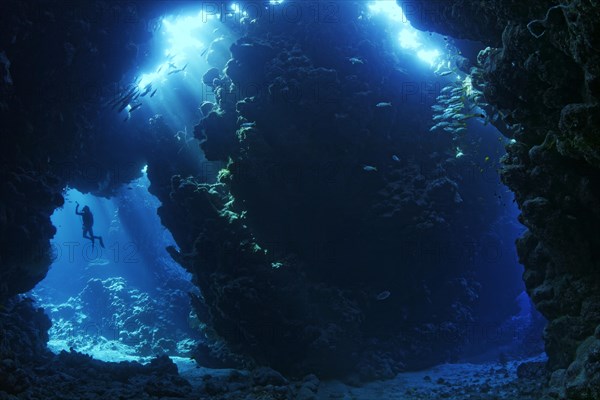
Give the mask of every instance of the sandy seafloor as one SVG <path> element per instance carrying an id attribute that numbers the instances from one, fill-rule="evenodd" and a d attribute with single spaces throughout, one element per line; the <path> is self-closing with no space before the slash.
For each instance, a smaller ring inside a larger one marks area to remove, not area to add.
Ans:
<path id="1" fill-rule="evenodd" d="M 326 380 L 318 381 L 318 388 L 315 393 L 316 399 L 365 400 L 377 399 L 390 400 L 451 399 L 509 399 L 514 400 L 535 398 L 535 392 L 528 397 L 519 396 L 517 380 L 517 368 L 521 363 L 531 361 L 536 362 L 545 360 L 544 354 L 539 356 L 523 360 L 508 361 L 504 363 L 494 362 L 445 364 L 421 371 L 400 373 L 393 379 L 353 385 L 336 380 Z M 181 377 L 189 381 L 192 386 L 201 387 L 207 379 L 225 380 L 234 371 L 230 369 L 214 369 L 199 367 L 193 360 L 180 357 L 170 357 L 177 365 Z M 142 358 L 129 354 L 127 346 L 112 340 L 105 343 L 82 350 L 96 358 L 111 362 L 128 361 L 148 362 L 151 358 Z M 64 343 L 50 340 L 49 347 L 56 352 L 64 349 Z M 242 375 L 248 375 L 248 371 L 238 371 Z"/>

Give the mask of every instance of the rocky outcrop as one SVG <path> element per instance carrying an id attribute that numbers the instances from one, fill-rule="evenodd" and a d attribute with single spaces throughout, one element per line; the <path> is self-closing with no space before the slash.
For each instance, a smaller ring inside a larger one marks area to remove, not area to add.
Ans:
<path id="1" fill-rule="evenodd" d="M 259 20 L 245 37 L 231 47 L 231 58 L 223 73 L 212 68 L 202 78 L 215 92 L 215 103 L 205 107 L 209 113 L 194 130 L 208 159 L 225 163 L 216 184 L 206 184 L 200 179 L 178 174 L 171 179 L 170 192 L 156 192 L 162 203 L 159 214 L 164 225 L 171 230 L 180 250 L 170 249 L 171 255 L 191 273 L 202 294 L 192 302 L 213 343 L 200 347 L 197 358 L 202 364 L 209 356 L 211 365 L 268 365 L 288 375 L 342 376 L 351 373 L 364 380 L 392 377 L 401 370 L 419 368 L 452 358 L 464 344 L 469 327 L 479 316 L 474 310 L 482 289 L 475 276 L 486 246 L 479 238 L 501 211 L 497 201 L 476 198 L 484 180 L 467 178 L 466 165 L 456 159 L 451 139 L 446 135 L 429 135 L 418 116 L 420 103 L 406 100 L 404 72 L 394 68 L 393 49 L 375 25 L 312 24 L 305 20 L 293 26 L 279 22 L 262 25 Z M 339 2 L 340 21 L 352 21 L 362 13 L 361 5 Z M 511 287 L 492 287 L 487 295 L 516 296 Z M 313 46 L 315 40 L 326 42 L 332 50 L 326 54 Z M 503 309 L 495 316 L 500 320 L 511 311 Z M 408 74 L 426 80 L 417 69 Z"/>
<path id="2" fill-rule="evenodd" d="M 480 41 L 493 47 L 480 54 L 480 61 L 485 73 L 487 100 L 501 110 L 504 120 L 512 127 L 516 142 L 508 147 L 501 178 L 514 192 L 522 212 L 520 220 L 529 230 L 517 242 L 518 253 L 525 268 L 524 279 L 529 293 L 538 310 L 549 320 L 544 336 L 549 359 L 547 367 L 553 372 L 550 382 L 552 397 L 575 399 L 594 398 L 600 396 L 600 387 L 593 376 L 597 362 L 595 356 L 600 318 L 596 310 L 600 304 L 598 293 L 600 282 L 598 271 L 600 238 L 596 232 L 600 222 L 599 206 L 598 153 L 600 148 L 598 110 L 600 59 L 597 21 L 600 16 L 598 5 L 593 2 L 574 0 L 557 5 L 545 2 L 530 3 L 514 6 L 505 2 L 466 2 L 440 5 L 437 21 L 416 20 L 415 24 L 424 28 Z M 459 22 L 473 15 L 474 10 L 479 10 L 493 20 L 489 31 Z M 415 2 L 424 8 L 426 2 Z"/>
<path id="3" fill-rule="evenodd" d="M 117 186 L 138 176 L 141 166 L 148 162 L 152 191 L 163 203 L 160 213 L 164 225 L 171 229 L 181 251 L 170 251 L 193 275 L 203 294 L 194 300 L 197 313 L 210 323 L 215 346 L 240 356 L 234 362 L 267 364 L 302 377 L 307 371 L 340 376 L 354 369 L 364 380 L 390 376 L 403 368 L 415 368 L 450 359 L 462 343 L 480 291 L 472 262 L 482 249 L 456 245 L 451 238 L 478 238 L 494 215 L 479 212 L 491 202 L 474 202 L 465 193 L 477 192 L 476 180 L 464 180 L 460 165 L 449 152 L 450 138 L 439 136 L 419 141 L 420 113 L 403 98 L 403 73 L 395 67 L 379 29 L 368 23 L 357 27 L 361 4 L 339 1 L 338 23 L 253 23 L 248 36 L 231 47 L 232 58 L 224 72 L 213 70 L 205 79 L 214 88 L 217 102 L 194 131 L 210 160 L 229 162 L 214 186 L 194 177 L 199 166 L 191 158 L 177 156 L 185 142 L 160 135 L 166 129 L 158 117 L 152 119 L 147 134 L 122 137 L 110 122 L 102 123 L 98 111 L 112 95 L 102 91 L 129 69 L 138 55 L 136 44 L 150 38 L 146 24 L 120 24 L 118 31 L 99 15 L 119 15 L 141 22 L 152 7 L 135 9 L 120 4 L 92 3 L 81 10 L 10 1 L 11 14 L 0 15 L 2 181 L 0 208 L 1 277 L 0 301 L 28 289 L 42 279 L 52 259 L 48 243 L 54 232 L 48 217 L 63 201 L 60 193 L 65 184 L 108 197 Z M 563 4 L 465 1 L 436 3 L 436 19 L 413 19 L 413 25 L 495 46 L 480 55 L 486 99 L 498 109 L 515 139 L 504 161 L 503 179 L 514 191 L 528 232 L 517 243 L 528 291 L 539 310 L 550 320 L 545 339 L 556 395 L 576 399 L 596 396 L 598 293 L 598 163 L 598 8 L 591 1 L 577 0 Z M 251 85 L 258 90 L 241 100 L 229 95 Z M 131 168 L 112 172 L 125 159 Z"/>
<path id="4" fill-rule="evenodd" d="M 145 24 L 147 15 L 144 10 L 100 1 L 77 5 L 67 5 L 54 2 L 40 3 L 9 1 L 4 3 L 0 23 L 0 59 L 2 63 L 0 85 L 0 176 L 2 184 L 0 191 L 0 303 L 12 296 L 29 290 L 44 277 L 53 257 L 49 242 L 56 232 L 49 219 L 53 210 L 63 205 L 62 190 L 66 185 L 107 197 L 121 184 L 139 176 L 143 161 L 136 145 L 114 146 L 115 140 L 124 141 L 116 129 L 108 127 L 109 118 L 99 118 L 109 99 L 119 94 L 117 83 L 138 57 L 136 46 L 152 37 Z M 116 45 L 110 34 L 118 29 L 120 39 Z M 115 16 L 128 19 L 129 23 L 115 20 Z"/>

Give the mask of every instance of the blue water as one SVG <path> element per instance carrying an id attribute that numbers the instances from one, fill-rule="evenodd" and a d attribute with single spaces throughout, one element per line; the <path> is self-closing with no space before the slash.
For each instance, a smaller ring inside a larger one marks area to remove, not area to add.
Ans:
<path id="1" fill-rule="evenodd" d="M 165 246 L 176 245 L 171 235 L 160 223 L 156 210 L 160 204 L 148 191 L 148 180 L 145 176 L 121 188 L 115 197 L 106 200 L 65 187 L 65 205 L 53 213 L 52 220 L 58 231 L 52 242 L 55 259 L 46 278 L 32 292 L 50 312 L 54 325 L 51 335 L 57 349 L 73 346 L 102 358 L 114 358 L 116 352 L 133 358 L 142 357 L 161 349 L 170 354 L 185 354 L 186 340 L 195 340 L 200 334 L 192 328 L 198 322 L 188 315 L 187 292 L 196 290 L 190 283 L 191 276 L 172 260 L 165 250 Z M 182 150 L 187 152 L 187 137 L 191 137 L 193 128 L 203 116 L 198 107 L 204 101 L 214 101 L 214 94 L 202 81 L 202 74 L 228 53 L 227 49 L 241 33 L 232 33 L 215 19 L 198 23 L 197 11 L 184 10 L 178 15 L 165 18 L 143 64 L 123 80 L 144 87 L 151 84 L 156 95 L 145 98 L 143 106 L 128 117 L 126 113 L 110 113 L 110 118 L 118 119 L 124 131 L 143 127 L 149 118 L 161 114 L 174 134 L 182 137 Z M 522 324 L 529 323 L 525 314 L 533 314 L 530 304 L 523 299 L 522 267 L 518 263 L 514 242 L 524 229 L 517 222 L 518 211 L 511 192 L 499 181 L 497 170 L 507 141 L 493 126 L 470 120 L 468 134 L 460 150 L 473 161 L 465 165 L 465 179 L 477 180 L 479 193 L 461 193 L 462 196 L 481 196 L 481 212 L 492 209 L 499 214 L 484 238 L 478 238 L 483 244 L 474 258 L 483 288 L 480 304 L 482 314 L 499 307 L 513 306 Z M 456 76 L 441 77 L 434 72 L 457 50 L 440 36 L 413 31 L 403 15 L 390 13 L 389 5 L 395 3 L 387 1 L 372 7 L 373 17 L 388 28 L 392 40 L 398 40 L 398 57 L 407 65 L 429 75 L 429 80 L 442 88 Z M 105 249 L 82 237 L 81 218 L 75 214 L 75 203 L 89 206 L 94 216 L 94 234 L 103 237 Z M 498 285 L 509 287 L 505 298 L 485 297 L 486 289 Z M 149 309 L 162 315 L 168 320 L 161 325 L 153 321 L 158 315 L 143 313 Z M 418 99 L 427 110 L 434 102 L 430 99 Z M 499 346 L 511 341 L 510 335 L 498 339 Z M 175 310 L 170 302 L 173 297 L 183 305 Z M 158 337 L 175 342 L 160 344 Z M 389 15 L 392 20 L 386 21 L 384 15 Z M 459 157 L 456 150 L 450 157 Z M 191 146 L 197 147 L 197 140 Z"/>

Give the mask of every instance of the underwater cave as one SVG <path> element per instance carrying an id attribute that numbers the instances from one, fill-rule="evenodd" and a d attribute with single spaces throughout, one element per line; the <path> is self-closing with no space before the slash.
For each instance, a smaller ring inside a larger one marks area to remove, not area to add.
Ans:
<path id="1" fill-rule="evenodd" d="M 600 104 L 600 5 L 591 0 L 537 1 L 412 0 L 108 1 L 5 0 L 0 11 L 0 399 L 382 399 L 577 400 L 600 399 Z"/>

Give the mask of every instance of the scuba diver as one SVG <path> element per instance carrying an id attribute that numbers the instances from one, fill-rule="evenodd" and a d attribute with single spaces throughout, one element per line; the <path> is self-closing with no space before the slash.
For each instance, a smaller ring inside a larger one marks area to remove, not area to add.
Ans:
<path id="1" fill-rule="evenodd" d="M 82 220 L 83 224 L 82 226 L 83 232 L 83 237 L 91 240 L 92 244 L 92 250 L 94 247 L 94 240 L 98 239 L 101 246 L 103 248 L 105 247 L 101 236 L 94 236 L 93 231 L 93 215 L 88 206 L 84 206 L 81 213 L 79 210 L 79 204 L 80 203 L 76 202 L 76 214 L 82 216 Z"/>

